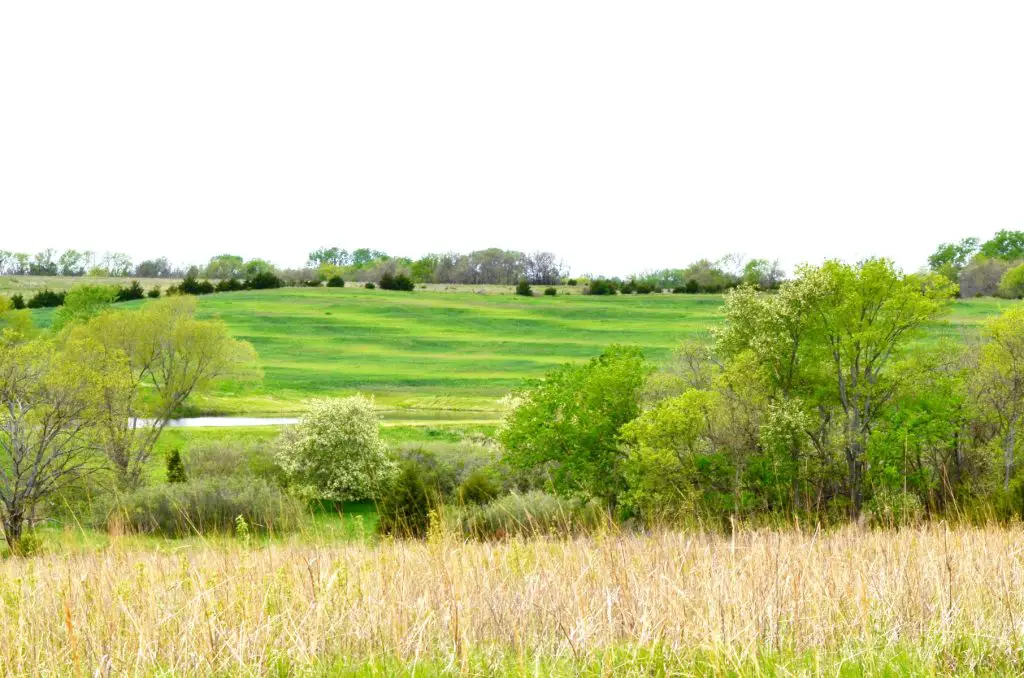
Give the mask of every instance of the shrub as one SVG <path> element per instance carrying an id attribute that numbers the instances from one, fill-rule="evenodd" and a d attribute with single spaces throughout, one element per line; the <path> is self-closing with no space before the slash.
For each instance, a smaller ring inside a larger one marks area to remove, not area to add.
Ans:
<path id="1" fill-rule="evenodd" d="M 161 295 L 161 291 L 159 287 L 154 287 L 147 292 L 146 295 L 149 299 L 158 299 Z"/>
<path id="2" fill-rule="evenodd" d="M 281 487 L 288 485 L 286 475 L 270 446 L 262 443 L 255 444 L 236 441 L 213 441 L 213 442 L 193 444 L 183 459 L 186 475 L 195 478 L 234 477 L 252 477 L 261 478 Z"/>
<path id="3" fill-rule="evenodd" d="M 31 309 L 46 308 L 55 308 L 63 305 L 66 295 L 63 291 L 59 293 L 48 290 L 41 290 L 28 300 L 26 306 Z"/>
<path id="4" fill-rule="evenodd" d="M 534 295 L 531 286 L 527 280 L 523 279 L 524 280 L 520 280 L 516 287 L 515 294 L 522 296 L 530 297 Z"/>
<path id="5" fill-rule="evenodd" d="M 293 531 L 299 527 L 302 514 L 302 506 L 278 488 L 262 480 L 221 477 L 148 487 L 129 495 L 118 510 L 113 513 L 112 520 L 123 519 L 129 528 L 135 532 L 173 537 L 212 533 L 235 534 L 240 516 L 253 532 L 276 533 Z"/>
<path id="6" fill-rule="evenodd" d="M 394 275 L 390 273 L 386 273 L 381 276 L 379 284 L 381 289 L 389 290 L 410 291 L 414 290 L 415 285 L 409 277 L 403 274 Z"/>
<path id="7" fill-rule="evenodd" d="M 485 504 L 495 499 L 501 492 L 500 483 L 494 478 L 493 474 L 482 468 L 478 468 L 471 472 L 463 481 L 458 490 L 458 499 L 461 504 Z"/>
<path id="8" fill-rule="evenodd" d="M 125 287 L 120 287 L 117 291 L 115 299 L 116 302 L 124 302 L 143 299 L 145 295 L 143 288 L 137 280 L 133 280 L 129 286 Z"/>
<path id="9" fill-rule="evenodd" d="M 514 494 L 506 496 L 479 507 L 468 507 L 457 513 L 455 519 L 458 529 L 466 536 L 484 540 L 509 537 L 568 536 L 592 532 L 607 524 L 609 518 L 596 501 L 584 503 L 575 500 L 563 499 L 541 492 L 531 492 L 526 494 Z"/>
<path id="10" fill-rule="evenodd" d="M 333 288 L 342 288 L 346 285 L 344 279 L 340 276 L 333 276 L 327 280 L 326 286 Z"/>
<path id="11" fill-rule="evenodd" d="M 578 282 L 576 279 L 570 279 L 567 281 L 567 285 L 572 286 L 577 286 Z"/>
<path id="12" fill-rule="evenodd" d="M 297 491 L 310 498 L 344 501 L 377 499 L 396 473 L 396 464 L 380 436 L 380 418 L 371 399 L 358 395 L 346 398 L 313 401 L 298 425 L 285 430 L 278 455 L 279 461 Z"/>
<path id="13" fill-rule="evenodd" d="M 182 281 L 179 285 L 173 288 L 176 293 L 198 296 L 213 293 L 215 289 L 213 284 L 207 280 L 202 281 L 198 281 L 195 276 L 190 272 Z"/>
<path id="14" fill-rule="evenodd" d="M 1005 272 L 1000 281 L 998 290 L 1000 295 L 1009 298 L 1018 299 L 1024 297 L 1024 263 Z"/>
<path id="15" fill-rule="evenodd" d="M 399 474 L 378 503 L 378 530 L 382 534 L 405 538 L 421 538 L 426 536 L 430 521 L 430 513 L 439 503 L 438 492 L 430 487 L 431 480 L 420 465 L 414 462 L 407 461 L 402 463 Z"/>
<path id="16" fill-rule="evenodd" d="M 365 289 L 371 289 L 371 290 L 376 288 L 376 285 L 372 282 L 368 282 L 364 285 Z"/>
<path id="17" fill-rule="evenodd" d="M 593 295 L 612 295 L 616 294 L 616 286 L 614 282 L 606 279 L 597 279 L 592 281 L 586 289 L 584 294 Z"/>
<path id="18" fill-rule="evenodd" d="M 877 527 L 894 527 L 903 526 L 915 523 L 921 518 L 923 511 L 922 503 L 916 494 L 907 492 L 884 489 L 875 494 L 864 506 L 869 523 Z"/>
<path id="19" fill-rule="evenodd" d="M 226 278 L 221 280 L 216 284 L 215 289 L 216 292 L 232 292 L 244 290 L 245 286 L 242 282 L 235 278 Z"/>
<path id="20" fill-rule="evenodd" d="M 302 282 L 303 286 L 311 288 L 318 288 L 322 286 L 322 282 L 319 280 L 307 280 Z"/>
<path id="21" fill-rule="evenodd" d="M 10 301 L 12 309 L 17 310 L 22 310 L 26 308 L 26 304 L 22 295 L 20 294 L 14 294 L 10 297 Z"/>
<path id="22" fill-rule="evenodd" d="M 187 476 L 183 462 L 179 451 L 175 449 L 168 454 L 166 465 L 166 475 L 168 483 L 181 483 L 186 482 Z"/>
<path id="23" fill-rule="evenodd" d="M 544 295 L 547 296 L 556 296 L 557 294 L 557 289 L 553 287 L 547 287 L 544 291 Z"/>
<path id="24" fill-rule="evenodd" d="M 253 290 L 268 289 L 276 289 L 284 286 L 284 281 L 273 273 L 268 271 L 264 271 L 255 274 L 246 279 L 244 284 L 245 288 Z"/>

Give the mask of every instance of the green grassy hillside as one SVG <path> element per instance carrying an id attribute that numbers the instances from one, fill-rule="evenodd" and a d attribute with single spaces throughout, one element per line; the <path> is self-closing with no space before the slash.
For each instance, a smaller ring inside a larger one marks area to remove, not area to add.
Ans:
<path id="1" fill-rule="evenodd" d="M 211 295 L 199 298 L 200 315 L 221 317 L 236 335 L 254 343 L 265 373 L 262 385 L 226 384 L 217 393 L 197 401 L 198 411 L 231 414 L 268 414 L 296 412 L 304 399 L 362 392 L 374 394 L 385 408 L 418 408 L 407 416 L 424 420 L 453 418 L 452 410 L 475 410 L 469 418 L 485 418 L 497 408 L 497 399 L 526 379 L 540 376 L 558 363 L 589 359 L 614 342 L 641 345 L 653 361 L 665 360 L 684 338 L 700 336 L 721 319 L 723 297 L 714 295 L 679 295 L 665 294 L 605 297 L 569 296 L 523 298 L 498 292 L 416 290 L 408 293 L 348 287 L 343 289 L 299 288 Z M 997 299 L 974 299 L 956 302 L 947 321 L 930 326 L 921 341 L 928 342 L 971 334 L 983 320 L 1016 302 Z M 36 311 L 38 323 L 48 325 L 53 310 Z M 429 413 L 429 409 L 450 410 L 445 413 Z"/>
<path id="2" fill-rule="evenodd" d="M 237 335 L 254 343 L 265 372 L 263 386 L 240 393 L 230 388 L 203 405 L 221 411 L 290 412 L 305 398 L 362 391 L 376 394 L 382 405 L 394 407 L 493 410 L 499 397 L 528 378 L 538 377 L 561 362 L 589 359 L 614 342 L 644 346 L 651 360 L 665 360 L 682 340 L 705 333 L 721 319 L 722 296 L 657 295 L 600 297 L 570 296 L 528 298 L 467 293 L 397 292 L 346 288 L 342 289 L 295 289 L 215 295 L 200 299 L 201 314 L 222 317 Z M 979 299 L 955 303 L 948 323 L 936 323 L 927 330 L 926 342 L 973 332 L 979 323 L 1014 301 Z"/>

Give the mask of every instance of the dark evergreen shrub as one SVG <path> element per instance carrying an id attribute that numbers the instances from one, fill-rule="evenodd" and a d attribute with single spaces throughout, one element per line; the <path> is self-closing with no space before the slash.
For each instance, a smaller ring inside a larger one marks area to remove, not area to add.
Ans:
<path id="1" fill-rule="evenodd" d="M 544 295 L 547 296 L 556 296 L 557 292 L 556 288 L 552 287 L 547 287 L 544 291 Z"/>
<path id="2" fill-rule="evenodd" d="M 534 295 L 531 287 L 527 280 L 523 279 L 517 284 L 515 294 L 522 296 L 530 297 Z"/>

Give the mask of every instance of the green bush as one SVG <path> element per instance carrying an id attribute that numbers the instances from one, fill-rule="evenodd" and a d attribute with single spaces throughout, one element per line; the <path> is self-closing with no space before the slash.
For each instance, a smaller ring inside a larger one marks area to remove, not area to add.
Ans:
<path id="1" fill-rule="evenodd" d="M 612 281 L 604 279 L 597 279 L 590 282 L 589 286 L 585 289 L 584 293 L 590 295 L 612 295 L 616 294 L 617 288 L 616 284 Z"/>
<path id="2" fill-rule="evenodd" d="M 215 287 L 216 292 L 233 292 L 245 290 L 245 287 L 242 282 L 235 278 L 225 278 L 218 282 Z"/>
<path id="3" fill-rule="evenodd" d="M 137 280 L 133 280 L 129 286 L 118 288 L 115 298 L 115 302 L 124 302 L 143 299 L 145 295 L 145 293 L 141 285 Z"/>
<path id="4" fill-rule="evenodd" d="M 870 524 L 877 527 L 895 527 L 913 524 L 920 520 L 923 514 L 923 506 L 918 496 L 914 493 L 885 489 L 878 492 L 869 500 L 865 503 L 864 510 Z"/>
<path id="5" fill-rule="evenodd" d="M 477 468 L 467 475 L 458 488 L 458 496 L 460 504 L 486 504 L 499 496 L 502 489 L 500 483 L 495 479 L 494 474 L 483 468 Z"/>
<path id="6" fill-rule="evenodd" d="M 62 306 L 65 299 L 66 293 L 62 292 L 54 292 L 50 290 L 41 290 L 28 300 L 26 306 L 31 309 L 46 308 L 54 308 Z"/>
<path id="7" fill-rule="evenodd" d="M 516 287 L 516 291 L 515 292 L 517 295 L 530 297 L 534 295 L 531 287 L 528 281 L 524 279 L 525 280 L 520 280 Z"/>
<path id="8" fill-rule="evenodd" d="M 346 285 L 344 279 L 340 276 L 333 276 L 327 280 L 326 286 L 332 288 L 342 288 Z"/>
<path id="9" fill-rule="evenodd" d="M 376 285 L 372 282 L 368 282 L 364 284 L 365 289 L 369 289 L 371 290 L 376 288 Z"/>
<path id="10" fill-rule="evenodd" d="M 430 512 L 440 503 L 437 491 L 430 486 L 434 481 L 420 464 L 407 461 L 402 463 L 398 476 L 378 503 L 378 529 L 381 534 L 404 538 L 421 538 L 426 536 L 430 522 Z"/>
<path id="11" fill-rule="evenodd" d="M 123 520 L 127 528 L 138 533 L 177 537 L 199 534 L 234 534 L 241 518 L 251 531 L 262 533 L 280 533 L 294 531 L 301 525 L 302 506 L 277 487 L 260 479 L 219 477 L 148 487 L 126 497 L 120 508 L 112 514 L 111 520 Z"/>
<path id="12" fill-rule="evenodd" d="M 379 284 L 380 288 L 386 290 L 409 291 L 414 291 L 415 285 L 409 277 L 403 274 L 394 275 L 390 273 L 386 273 L 381 276 Z"/>
<path id="13" fill-rule="evenodd" d="M 547 296 L 556 296 L 557 294 L 557 289 L 553 287 L 547 287 L 544 291 L 544 295 Z"/>
<path id="14" fill-rule="evenodd" d="M 287 486 L 286 475 L 270 445 L 261 443 L 244 445 L 237 441 L 212 441 L 214 442 L 193 444 L 184 457 L 184 469 L 187 476 L 193 478 L 237 477 L 241 478 L 252 477 L 259 478 L 281 487 Z"/>
<path id="15" fill-rule="evenodd" d="M 10 297 L 11 307 L 15 310 L 22 310 L 26 308 L 26 304 L 22 295 L 20 294 L 14 294 Z"/>
<path id="16" fill-rule="evenodd" d="M 276 289 L 284 286 L 284 281 L 273 273 L 267 271 L 263 271 L 255 274 L 245 280 L 244 285 L 246 289 L 254 290 L 269 289 Z"/>
<path id="17" fill-rule="evenodd" d="M 597 502 L 581 503 L 541 492 L 532 492 L 527 494 L 511 494 L 479 507 L 466 507 L 455 514 L 454 522 L 463 535 L 478 539 L 497 539 L 517 536 L 528 537 L 549 535 L 556 536 L 570 536 L 592 532 L 607 524 L 610 519 Z"/>
<path id="18" fill-rule="evenodd" d="M 155 287 L 146 292 L 146 296 L 151 299 L 158 299 L 161 295 L 161 291 L 159 287 Z"/>
<path id="19" fill-rule="evenodd" d="M 166 477 L 168 483 L 183 483 L 187 481 L 187 476 L 180 452 L 176 448 L 168 454 L 166 465 Z"/>

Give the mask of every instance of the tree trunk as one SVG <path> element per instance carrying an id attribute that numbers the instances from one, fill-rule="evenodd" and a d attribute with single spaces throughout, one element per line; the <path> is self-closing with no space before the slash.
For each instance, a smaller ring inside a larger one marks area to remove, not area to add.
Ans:
<path id="1" fill-rule="evenodd" d="M 3 524 L 4 536 L 11 553 L 18 553 L 18 544 L 22 536 L 24 527 L 24 516 L 22 511 L 18 510 L 13 511 L 8 508 L 3 519 Z"/>
<path id="2" fill-rule="evenodd" d="M 1007 433 L 1004 439 L 1004 489 L 1008 489 L 1014 470 L 1014 456 L 1015 446 L 1016 428 L 1018 417 L 1014 417 L 1010 419 Z"/>
<path id="3" fill-rule="evenodd" d="M 859 443 L 854 441 L 848 444 L 846 453 L 848 468 L 848 478 L 852 517 L 856 518 L 859 517 L 862 504 L 862 487 L 863 465 L 861 457 L 861 447 Z"/>

